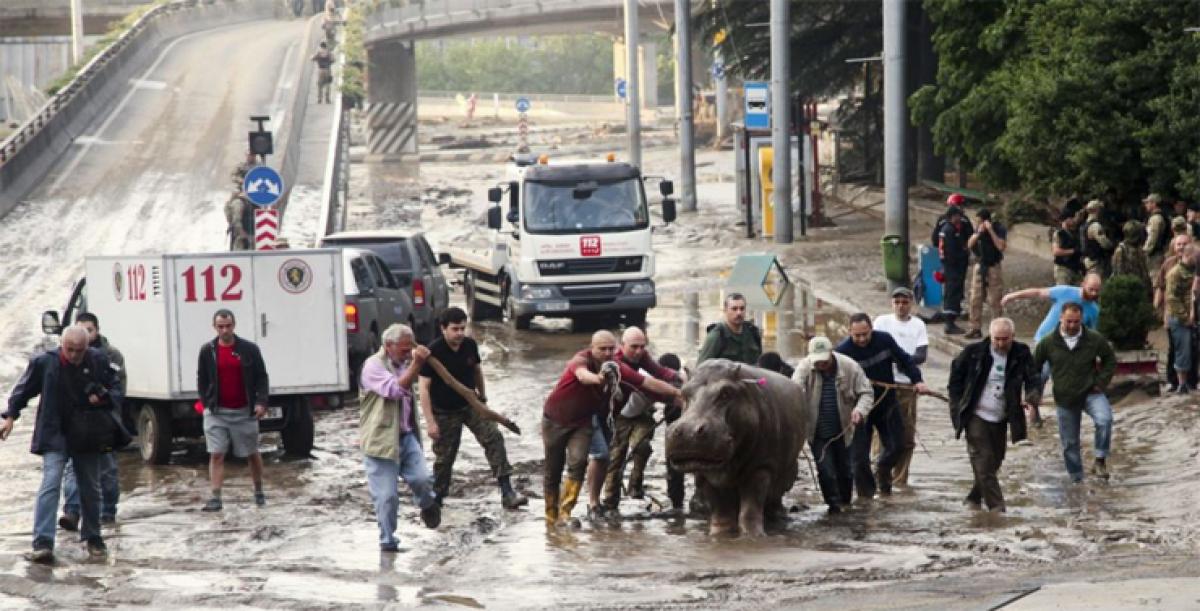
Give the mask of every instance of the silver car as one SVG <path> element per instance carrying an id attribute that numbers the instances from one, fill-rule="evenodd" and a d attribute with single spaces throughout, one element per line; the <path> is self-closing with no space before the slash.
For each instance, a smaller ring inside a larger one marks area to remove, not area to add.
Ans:
<path id="1" fill-rule="evenodd" d="M 362 363 L 381 348 L 381 334 L 392 323 L 414 325 L 414 310 L 407 293 L 389 270 L 383 260 L 371 251 L 355 248 L 343 248 L 345 307 L 349 359 L 355 385 L 357 383 Z"/>

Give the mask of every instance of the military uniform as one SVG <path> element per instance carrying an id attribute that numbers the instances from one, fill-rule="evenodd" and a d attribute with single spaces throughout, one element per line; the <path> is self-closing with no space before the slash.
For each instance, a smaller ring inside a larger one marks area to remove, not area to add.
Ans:
<path id="1" fill-rule="evenodd" d="M 1082 278 L 1082 259 L 1081 250 L 1078 240 L 1073 232 L 1066 229 L 1060 228 L 1054 232 L 1053 238 L 1055 246 L 1060 249 L 1073 251 L 1072 255 L 1054 256 L 1054 276 L 1056 285 L 1078 285 Z"/>
<path id="2" fill-rule="evenodd" d="M 1142 250 L 1146 256 L 1149 269 L 1158 269 L 1161 265 L 1168 247 L 1171 237 L 1166 215 L 1161 209 L 1157 209 L 1148 216 L 1146 223 L 1146 238 Z M 1160 201 L 1156 194 L 1151 194 L 1146 200 L 1156 204 Z"/>
<path id="3" fill-rule="evenodd" d="M 231 251 L 252 250 L 254 246 L 252 231 L 253 227 L 253 205 L 245 199 L 242 193 L 238 192 L 233 194 L 226 202 L 224 211 L 227 222 L 227 232 L 230 237 L 230 244 L 229 248 Z M 248 223 L 247 218 L 251 219 Z"/>
<path id="4" fill-rule="evenodd" d="M 1084 267 L 1085 273 L 1096 273 L 1105 278 L 1110 275 L 1110 253 L 1114 250 L 1115 246 L 1107 235 L 1100 218 L 1100 213 L 1104 206 L 1097 200 L 1093 200 L 1087 206 L 1088 216 L 1083 233 Z"/>

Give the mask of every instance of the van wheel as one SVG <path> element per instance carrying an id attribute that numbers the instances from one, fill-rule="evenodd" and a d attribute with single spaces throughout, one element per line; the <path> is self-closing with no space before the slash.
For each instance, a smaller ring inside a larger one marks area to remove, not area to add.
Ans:
<path id="1" fill-rule="evenodd" d="M 137 422 L 138 436 L 141 456 L 146 463 L 153 464 L 166 464 L 169 460 L 173 448 L 170 410 L 167 406 L 146 404 L 142 406 L 138 414 Z"/>
<path id="2" fill-rule="evenodd" d="M 298 398 L 289 405 L 286 423 L 281 432 L 282 443 L 286 454 L 301 457 L 310 457 L 314 442 L 314 424 L 313 415 L 309 403 L 304 398 Z"/>
<path id="3" fill-rule="evenodd" d="M 503 298 L 504 308 L 503 312 L 505 320 L 517 330 L 526 330 L 530 328 L 531 321 L 533 317 L 532 315 L 517 315 L 516 298 L 511 294 L 510 285 L 506 282 L 503 286 Z"/>

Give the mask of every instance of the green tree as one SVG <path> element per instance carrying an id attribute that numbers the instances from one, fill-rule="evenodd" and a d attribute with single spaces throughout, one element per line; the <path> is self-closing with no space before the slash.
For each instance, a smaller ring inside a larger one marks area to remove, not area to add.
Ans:
<path id="1" fill-rule="evenodd" d="M 422 89 L 476 92 L 507 92 L 604 94 L 612 90 L 612 38 L 596 35 L 579 36 L 549 36 L 531 38 L 529 44 L 522 44 L 513 39 L 487 38 L 418 43 L 416 54 L 418 83 Z"/>

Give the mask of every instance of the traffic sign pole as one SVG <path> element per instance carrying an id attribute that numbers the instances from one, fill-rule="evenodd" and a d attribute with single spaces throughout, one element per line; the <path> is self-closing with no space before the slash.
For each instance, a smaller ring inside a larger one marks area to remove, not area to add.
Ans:
<path id="1" fill-rule="evenodd" d="M 528 137 L 528 130 L 527 113 L 531 107 L 531 102 L 526 96 L 518 97 L 515 103 L 515 107 L 518 113 L 518 152 L 529 152 Z"/>
<path id="2" fill-rule="evenodd" d="M 256 250 L 271 250 L 275 249 L 279 232 L 279 216 L 278 209 L 273 207 L 255 209 L 255 246 Z"/>

